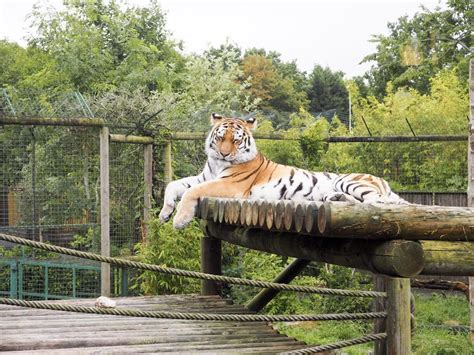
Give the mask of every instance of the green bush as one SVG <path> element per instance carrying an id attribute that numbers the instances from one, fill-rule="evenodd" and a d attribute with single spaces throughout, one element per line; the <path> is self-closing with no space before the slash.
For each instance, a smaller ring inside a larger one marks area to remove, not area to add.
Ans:
<path id="1" fill-rule="evenodd" d="M 149 240 L 145 243 L 137 245 L 137 255 L 142 262 L 183 269 L 198 271 L 200 268 L 200 239 L 203 234 L 197 222 L 193 221 L 186 229 L 180 230 L 174 229 L 171 222 L 161 224 L 157 218 L 150 221 L 149 230 Z M 200 291 L 200 280 L 162 274 L 150 271 L 145 271 L 137 278 L 143 293 L 148 294 L 194 293 Z"/>

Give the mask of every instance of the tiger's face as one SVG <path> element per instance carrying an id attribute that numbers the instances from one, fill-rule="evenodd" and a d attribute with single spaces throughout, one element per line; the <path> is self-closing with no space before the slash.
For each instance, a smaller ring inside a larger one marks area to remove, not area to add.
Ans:
<path id="1" fill-rule="evenodd" d="M 256 120 L 252 118 L 245 120 L 237 118 L 229 118 L 213 113 L 211 119 L 212 128 L 206 140 L 206 153 L 211 158 L 226 161 L 232 163 L 243 163 L 251 160 L 255 158 L 257 154 L 256 144 L 252 136 L 251 131 L 256 124 Z"/>

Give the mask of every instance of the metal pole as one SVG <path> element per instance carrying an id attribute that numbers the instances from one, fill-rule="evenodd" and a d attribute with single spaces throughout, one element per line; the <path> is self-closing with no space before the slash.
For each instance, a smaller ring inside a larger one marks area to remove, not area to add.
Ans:
<path id="1" fill-rule="evenodd" d="M 106 256 L 110 256 L 110 231 L 109 190 L 109 129 L 106 127 L 102 127 L 100 133 L 100 189 L 101 211 L 101 255 Z M 101 263 L 101 295 L 106 296 L 110 296 L 111 289 L 110 274 L 110 265 L 106 263 Z"/>

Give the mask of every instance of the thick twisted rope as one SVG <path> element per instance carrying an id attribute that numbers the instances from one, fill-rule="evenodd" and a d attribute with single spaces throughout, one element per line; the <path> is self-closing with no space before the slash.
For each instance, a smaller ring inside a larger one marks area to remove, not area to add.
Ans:
<path id="1" fill-rule="evenodd" d="M 6 241 L 58 253 L 77 257 L 111 264 L 119 266 L 151 271 L 173 275 L 213 281 L 218 282 L 278 290 L 283 291 L 292 291 L 328 295 L 348 296 L 357 297 L 387 297 L 385 292 L 368 291 L 346 290 L 333 289 L 303 286 L 283 284 L 256 280 L 243 279 L 235 277 L 230 277 L 166 267 L 127 260 L 123 259 L 104 256 L 92 253 L 75 250 L 35 241 L 0 233 L 0 240 Z"/>
<path id="2" fill-rule="evenodd" d="M 50 303 L 35 301 L 28 301 L 6 298 L 0 298 L 0 304 L 50 310 L 84 313 L 94 314 L 152 318 L 167 319 L 192 320 L 213 321 L 262 322 L 282 322 L 305 321 L 326 321 L 333 320 L 337 321 L 350 320 L 366 320 L 377 319 L 386 317 L 386 312 L 381 312 L 342 314 L 295 315 L 258 315 L 236 314 L 216 314 L 194 313 L 171 312 L 161 311 L 146 311 L 134 309 L 106 308 L 101 308 L 54 303 Z"/>
<path id="3" fill-rule="evenodd" d="M 356 345 L 367 343 L 373 341 L 383 340 L 387 337 L 387 333 L 379 333 L 375 334 L 370 334 L 363 337 L 353 339 L 334 343 L 330 344 L 324 345 L 308 348 L 286 352 L 280 353 L 287 355 L 295 355 L 312 354 L 322 352 L 329 351 L 351 346 Z"/>

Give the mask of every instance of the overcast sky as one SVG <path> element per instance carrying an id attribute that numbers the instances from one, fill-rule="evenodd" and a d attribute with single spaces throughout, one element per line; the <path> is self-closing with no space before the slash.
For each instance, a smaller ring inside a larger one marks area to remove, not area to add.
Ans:
<path id="1" fill-rule="evenodd" d="M 168 30 L 172 33 L 174 39 L 183 41 L 186 53 L 200 53 L 210 46 L 218 46 L 227 40 L 245 49 L 255 47 L 281 52 L 283 60 L 296 60 L 300 70 L 310 71 L 315 64 L 328 66 L 333 70 L 342 70 L 349 77 L 362 74 L 369 68 L 368 64 L 360 65 L 361 58 L 375 51 L 375 45 L 369 42 L 372 34 L 388 34 L 387 23 L 395 21 L 403 15 L 413 16 L 423 5 L 429 9 L 433 9 L 440 4 L 440 0 L 305 0 L 238 0 L 210 0 L 206 1 L 194 0 L 158 0 L 167 14 Z M 26 18 L 36 0 L 0 0 L 0 37 L 25 45 L 25 36 L 30 32 Z M 129 4 L 146 5 L 148 0 L 128 0 Z M 57 8 L 61 8 L 62 0 L 49 0 L 50 4 Z"/>

